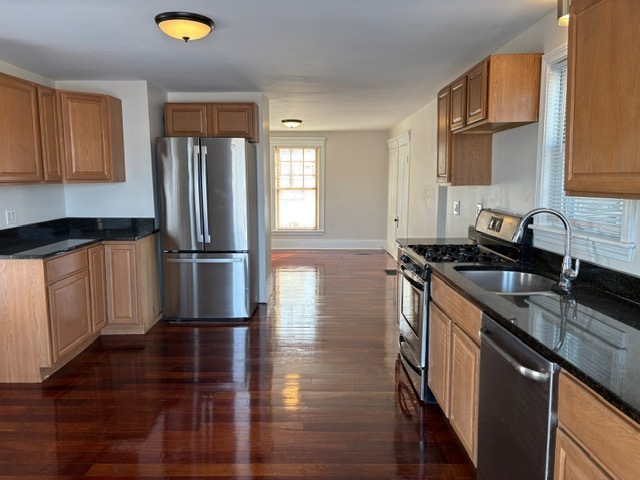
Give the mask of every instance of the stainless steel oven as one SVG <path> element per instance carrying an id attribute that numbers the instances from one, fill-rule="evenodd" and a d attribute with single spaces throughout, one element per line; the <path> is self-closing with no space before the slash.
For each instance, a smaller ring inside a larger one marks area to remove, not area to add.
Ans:
<path id="1" fill-rule="evenodd" d="M 400 333 L 409 346 L 412 350 L 417 362 L 417 367 L 423 368 L 426 366 L 423 346 L 421 340 L 427 331 L 426 320 L 428 313 L 426 310 L 425 293 L 425 282 L 405 267 L 401 265 L 398 286 L 398 313 Z"/>
<path id="2" fill-rule="evenodd" d="M 398 308 L 399 348 L 400 358 L 404 369 L 421 401 L 426 402 L 431 402 L 435 400 L 427 385 L 428 306 L 429 298 L 429 267 L 421 263 L 411 251 L 400 248 L 398 256 L 398 287 L 397 298 Z"/>

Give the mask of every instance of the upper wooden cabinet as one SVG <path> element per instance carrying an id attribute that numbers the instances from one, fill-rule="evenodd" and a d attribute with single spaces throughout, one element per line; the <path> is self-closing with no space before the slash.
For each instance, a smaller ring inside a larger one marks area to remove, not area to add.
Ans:
<path id="1" fill-rule="evenodd" d="M 43 178 L 45 182 L 58 183 L 62 182 L 61 155 L 61 149 L 58 104 L 57 97 L 55 89 L 38 85 L 37 88 L 39 112 L 39 119 L 41 135 L 41 142 L 43 173 Z"/>
<path id="2" fill-rule="evenodd" d="M 490 185 L 492 180 L 492 135 L 480 134 L 470 134 L 458 135 L 451 132 L 453 102 L 452 98 L 454 84 L 441 90 L 438 95 L 437 108 L 438 115 L 437 128 L 437 181 L 451 184 L 452 186 L 471 185 Z M 462 121 L 464 117 L 464 109 L 460 110 L 465 102 L 456 102 L 456 107 L 459 111 L 458 115 Z"/>
<path id="3" fill-rule="evenodd" d="M 451 84 L 451 129 L 458 133 L 466 132 L 477 133 L 493 133 L 538 121 L 541 65 L 541 53 L 530 54 L 505 54 L 491 55 L 463 75 Z"/>
<path id="4" fill-rule="evenodd" d="M 465 126 L 466 110 L 466 77 L 464 76 L 454 81 L 450 86 L 450 109 L 451 113 L 450 120 L 450 130 L 457 130 Z"/>
<path id="5" fill-rule="evenodd" d="M 489 61 L 485 60 L 468 72 L 466 76 L 467 83 L 466 110 L 465 122 L 467 126 L 487 118 L 488 114 L 487 99 L 488 71 Z"/>
<path id="6" fill-rule="evenodd" d="M 42 157 L 40 143 L 40 121 L 38 113 L 38 96 L 37 87 L 34 83 L 0 73 L 0 126 L 0 183 L 16 183 L 39 182 L 43 181 Z"/>
<path id="7" fill-rule="evenodd" d="M 257 105 L 253 103 L 165 103 L 165 136 L 226 137 L 235 137 L 246 138 L 252 142 L 257 142 L 259 138 L 258 117 Z"/>
<path id="8" fill-rule="evenodd" d="M 437 157 L 437 182 L 450 182 L 449 156 L 451 147 L 451 138 L 452 136 L 449 123 L 451 106 L 450 101 L 450 88 L 448 85 L 438 93 L 437 104 Z"/>
<path id="9" fill-rule="evenodd" d="M 640 36 L 635 32 L 640 22 L 640 11 L 637 0 L 573 0 L 570 9 L 571 19 L 569 25 L 568 71 L 565 190 L 571 195 L 640 198 L 640 81 L 640 66 L 635 59 L 640 48 Z"/>
<path id="10" fill-rule="evenodd" d="M 125 180 L 124 149 L 121 100 L 107 95 L 62 91 L 58 91 L 63 129 L 64 163 L 65 183 L 120 182 Z"/>

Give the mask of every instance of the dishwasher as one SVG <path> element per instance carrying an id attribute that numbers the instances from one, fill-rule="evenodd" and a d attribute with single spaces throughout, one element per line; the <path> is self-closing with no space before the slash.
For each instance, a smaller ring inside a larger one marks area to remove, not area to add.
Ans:
<path id="1" fill-rule="evenodd" d="M 514 335 L 488 316 L 483 314 L 481 334 L 480 382 L 478 425 L 478 480 L 549 480 L 553 478 L 553 455 L 555 444 L 555 428 L 557 424 L 557 386 L 559 366 L 549 361 L 523 343 Z"/>

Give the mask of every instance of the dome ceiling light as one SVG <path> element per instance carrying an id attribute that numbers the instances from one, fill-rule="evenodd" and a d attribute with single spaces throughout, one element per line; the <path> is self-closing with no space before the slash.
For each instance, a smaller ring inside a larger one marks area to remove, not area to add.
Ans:
<path id="1" fill-rule="evenodd" d="M 557 7 L 557 17 L 559 26 L 568 26 L 569 22 L 569 8 L 570 0 L 558 0 Z"/>
<path id="2" fill-rule="evenodd" d="M 302 122 L 302 120 L 298 119 L 284 119 L 280 122 L 286 127 L 291 128 L 296 128 L 300 126 Z"/>
<path id="3" fill-rule="evenodd" d="M 211 32 L 215 26 L 214 21 L 207 17 L 199 14 L 184 12 L 167 12 L 156 15 L 155 20 L 159 28 L 166 34 L 174 38 L 184 40 L 186 42 L 203 38 Z"/>

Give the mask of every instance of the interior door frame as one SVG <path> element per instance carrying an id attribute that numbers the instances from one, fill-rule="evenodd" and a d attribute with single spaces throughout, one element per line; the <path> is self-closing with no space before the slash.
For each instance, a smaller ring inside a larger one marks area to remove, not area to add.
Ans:
<path id="1" fill-rule="evenodd" d="M 386 251 L 396 259 L 397 253 L 396 238 L 406 238 L 408 234 L 409 185 L 411 156 L 411 136 L 409 130 L 400 135 L 388 140 L 389 158 L 387 228 Z"/>

